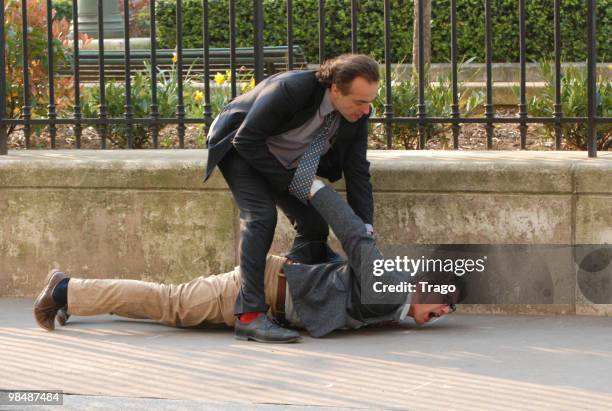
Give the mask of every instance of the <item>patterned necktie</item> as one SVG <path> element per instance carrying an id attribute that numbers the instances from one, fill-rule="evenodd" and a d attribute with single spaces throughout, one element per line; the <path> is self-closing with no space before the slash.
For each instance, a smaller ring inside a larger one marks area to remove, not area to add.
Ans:
<path id="1" fill-rule="evenodd" d="M 337 113 L 333 111 L 325 116 L 323 125 L 318 131 L 313 140 L 309 145 L 300 160 L 292 181 L 289 186 L 289 192 L 306 205 L 308 202 L 308 195 L 319 163 L 320 157 L 324 150 L 326 140 Z"/>

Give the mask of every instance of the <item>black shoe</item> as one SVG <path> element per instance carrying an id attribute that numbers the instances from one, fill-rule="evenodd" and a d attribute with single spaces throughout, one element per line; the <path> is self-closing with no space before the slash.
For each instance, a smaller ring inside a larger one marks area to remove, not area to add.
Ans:
<path id="1" fill-rule="evenodd" d="M 235 338 L 239 340 L 251 340 L 264 343 L 291 343 L 300 341 L 301 337 L 299 332 L 283 328 L 271 321 L 267 315 L 261 314 L 256 319 L 249 323 L 244 323 L 237 319 L 234 328 L 235 334 Z"/>

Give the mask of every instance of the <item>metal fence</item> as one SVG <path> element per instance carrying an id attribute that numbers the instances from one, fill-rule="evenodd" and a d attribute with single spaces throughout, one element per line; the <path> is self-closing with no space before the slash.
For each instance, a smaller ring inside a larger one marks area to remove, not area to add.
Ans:
<path id="1" fill-rule="evenodd" d="M 525 150 L 528 123 L 553 123 L 555 131 L 555 149 L 561 149 L 563 123 L 587 123 L 588 157 L 597 156 L 596 125 L 612 122 L 612 118 L 596 117 L 596 0 L 587 0 L 587 55 L 588 108 L 586 117 L 567 117 L 563 115 L 561 101 L 561 47 L 560 0 L 554 0 L 555 92 L 554 114 L 550 117 L 530 117 L 527 111 L 526 96 L 526 31 L 525 0 L 518 0 L 519 17 L 520 69 L 520 97 L 518 118 L 495 117 L 493 101 L 492 57 L 491 0 L 485 0 L 486 100 L 484 118 L 461 117 L 458 98 L 456 11 L 456 0 L 450 0 L 451 30 L 451 74 L 453 99 L 450 118 L 429 117 L 425 101 L 425 71 L 422 20 L 418 22 L 419 39 L 418 80 L 418 112 L 416 117 L 397 117 L 393 114 L 391 68 L 391 34 L 390 30 L 391 0 L 384 0 L 384 25 L 386 96 L 384 117 L 369 118 L 371 122 L 385 124 L 387 147 L 391 148 L 393 124 L 416 124 L 419 132 L 419 149 L 425 149 L 426 125 L 434 123 L 452 124 L 453 148 L 459 148 L 460 124 L 473 123 L 485 124 L 488 150 L 493 146 L 494 123 L 517 123 L 520 131 L 520 147 Z M 56 146 L 56 124 L 74 124 L 76 149 L 81 147 L 81 134 L 83 125 L 96 125 L 100 127 L 101 149 L 107 148 L 106 127 L 110 124 L 126 124 L 128 148 L 134 148 L 131 125 L 144 123 L 150 127 L 153 146 L 159 148 L 158 135 L 160 127 L 167 124 L 177 124 L 180 148 L 184 148 L 185 125 L 197 123 L 209 126 L 212 122 L 209 56 L 209 0 L 202 0 L 203 14 L 203 52 L 204 114 L 202 118 L 186 118 L 183 92 L 182 1 L 176 1 L 176 25 L 178 100 L 175 117 L 161 118 L 158 109 L 156 80 L 155 1 L 150 1 L 151 61 L 151 103 L 149 117 L 136 119 L 133 114 L 131 98 L 130 37 L 128 19 L 124 19 L 125 69 L 125 112 L 123 118 L 108 118 L 105 96 L 105 62 L 103 21 L 98 17 L 99 47 L 98 55 L 99 67 L 100 102 L 98 118 L 83 118 L 81 111 L 79 64 L 78 12 L 77 1 L 73 0 L 74 90 L 74 112 L 71 118 L 57 118 L 53 80 L 57 71 L 53 59 L 51 24 L 47 24 L 49 89 L 49 99 L 47 119 L 32 118 L 30 100 L 28 70 L 28 38 L 24 36 L 22 45 L 23 67 L 23 104 L 20 119 L 7 118 L 6 110 L 5 57 L 5 39 L 4 26 L 0 24 L 0 91 L 0 154 L 7 154 L 7 126 L 22 124 L 28 149 L 32 125 L 48 125 L 52 149 Z M 256 83 L 264 78 L 263 47 L 264 20 L 262 0 L 254 0 L 254 77 Z M 231 96 L 236 97 L 236 1 L 230 0 L 229 9 Z M 286 0 L 287 18 L 288 69 L 294 69 L 293 0 Z M 325 0 L 319 0 L 319 64 L 326 59 L 325 46 Z M 358 0 L 351 0 L 351 38 L 352 52 L 368 52 L 358 49 Z M 25 32 L 28 22 L 27 0 L 22 0 L 22 26 Z M 52 0 L 47 0 L 47 22 L 51 21 Z M 104 16 L 103 0 L 97 0 L 98 16 Z M 0 21 L 4 21 L 4 0 L 0 0 Z M 423 0 L 418 0 L 419 15 L 423 15 Z M 127 0 L 124 3 L 124 15 L 129 15 Z"/>

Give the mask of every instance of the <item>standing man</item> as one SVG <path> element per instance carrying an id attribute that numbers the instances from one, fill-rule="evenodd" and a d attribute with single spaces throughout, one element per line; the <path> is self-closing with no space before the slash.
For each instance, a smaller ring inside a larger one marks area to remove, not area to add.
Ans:
<path id="1" fill-rule="evenodd" d="M 276 206 L 280 207 L 298 232 L 288 258 L 306 265 L 334 260 L 335 255 L 327 245 L 328 224 L 309 203 L 308 196 L 315 174 L 333 182 L 345 176 L 348 203 L 365 224 L 367 232 L 372 233 L 373 201 L 368 162 L 366 158 L 368 133 L 367 120 L 370 113 L 370 105 L 377 96 L 379 76 L 379 64 L 368 56 L 357 54 L 345 54 L 324 63 L 318 71 L 296 71 L 281 73 L 267 78 L 249 92 L 234 99 L 214 121 L 208 135 L 208 159 L 205 182 L 218 165 L 240 210 L 240 232 L 239 263 L 241 271 L 241 287 L 235 305 L 235 337 L 268 342 L 291 342 L 299 340 L 299 333 L 278 326 L 265 315 L 264 276 L 266 257 L 272 242 L 277 220 Z"/>

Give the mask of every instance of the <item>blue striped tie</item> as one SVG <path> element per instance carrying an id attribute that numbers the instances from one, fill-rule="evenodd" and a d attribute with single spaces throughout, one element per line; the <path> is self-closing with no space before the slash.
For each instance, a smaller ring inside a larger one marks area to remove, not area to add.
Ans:
<path id="1" fill-rule="evenodd" d="M 292 181 L 289 186 L 289 192 L 305 204 L 308 204 L 308 195 L 317 170 L 321 154 L 323 153 L 328 135 L 337 113 L 333 111 L 325 116 L 323 126 L 317 132 L 313 140 L 307 148 L 299 162 Z"/>

